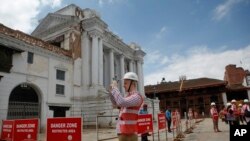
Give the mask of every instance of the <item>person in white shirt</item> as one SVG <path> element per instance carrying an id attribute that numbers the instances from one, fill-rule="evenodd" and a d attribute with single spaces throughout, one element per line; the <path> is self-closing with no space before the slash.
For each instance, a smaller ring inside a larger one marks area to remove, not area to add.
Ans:
<path id="1" fill-rule="evenodd" d="M 244 111 L 245 114 L 246 110 L 250 112 L 250 103 L 248 99 L 244 99 L 243 103 L 244 102 L 243 108 L 242 106 L 242 110 Z M 249 124 L 250 126 L 250 117 L 247 117 L 244 115 L 245 120 L 248 126 Z"/>
<path id="2" fill-rule="evenodd" d="M 236 101 L 234 98 L 231 102 L 231 109 L 233 112 L 233 116 L 234 114 L 235 120 L 233 122 L 234 125 L 239 125 L 239 118 L 240 120 L 239 115 L 237 108 Z"/>

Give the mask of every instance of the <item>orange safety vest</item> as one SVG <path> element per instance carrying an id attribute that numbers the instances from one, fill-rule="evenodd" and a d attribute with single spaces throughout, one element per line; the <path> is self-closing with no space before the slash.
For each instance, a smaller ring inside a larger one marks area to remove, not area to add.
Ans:
<path id="1" fill-rule="evenodd" d="M 210 110 L 213 120 L 218 120 L 218 116 L 219 116 L 216 108 L 213 108 Z"/>
<path id="2" fill-rule="evenodd" d="M 120 130 L 121 134 L 137 134 L 137 124 L 138 116 L 138 112 L 140 108 L 142 103 L 143 103 L 143 100 L 142 100 L 140 104 L 140 106 L 134 107 L 123 107 L 120 112 L 120 120 L 119 122 L 120 126 Z M 141 98 L 142 99 L 143 99 L 142 97 L 140 94 Z"/>

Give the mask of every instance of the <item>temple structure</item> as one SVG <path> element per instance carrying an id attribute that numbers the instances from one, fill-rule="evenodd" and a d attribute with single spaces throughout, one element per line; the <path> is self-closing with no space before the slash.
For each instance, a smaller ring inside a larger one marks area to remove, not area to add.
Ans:
<path id="1" fill-rule="evenodd" d="M 164 77 L 161 83 L 155 85 L 151 85 L 145 86 L 145 95 L 149 98 L 154 99 L 156 98 L 160 100 L 160 110 L 165 111 L 167 107 L 171 108 L 172 110 L 177 109 L 180 111 L 182 118 L 186 117 L 187 113 L 190 108 L 195 112 L 197 112 L 199 116 L 203 116 L 210 117 L 210 107 L 211 102 L 215 102 L 218 109 L 220 109 L 224 106 L 229 102 L 234 99 L 237 101 L 237 104 L 242 103 L 244 99 L 250 99 L 250 74 L 248 70 L 245 70 L 241 67 L 237 67 L 233 64 L 228 64 L 225 68 L 224 80 L 220 80 L 211 78 L 207 78 L 187 79 L 186 76 L 181 76 L 179 81 L 167 82 Z"/>

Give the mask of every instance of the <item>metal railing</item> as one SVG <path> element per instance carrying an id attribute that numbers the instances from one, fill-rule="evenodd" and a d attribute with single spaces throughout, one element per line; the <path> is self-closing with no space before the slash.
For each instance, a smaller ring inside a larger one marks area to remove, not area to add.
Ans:
<path id="1" fill-rule="evenodd" d="M 118 118 L 118 115 L 97 115 L 96 118 L 96 137 L 97 141 L 101 141 L 106 140 L 117 138 L 117 135 L 116 137 L 112 137 L 101 139 L 99 139 L 99 123 L 98 119 L 101 117 L 112 117 L 110 118 L 114 117 Z"/>
<path id="2" fill-rule="evenodd" d="M 196 123 L 197 122 L 195 121 L 199 119 L 184 119 L 180 119 L 180 121 L 176 122 L 176 126 L 174 127 L 172 127 L 172 133 L 173 137 L 169 136 L 168 135 L 167 131 L 168 133 L 167 127 L 164 129 L 160 131 L 155 128 L 157 126 L 155 122 L 155 124 L 153 124 L 155 130 L 150 134 L 152 141 L 154 141 L 167 140 L 165 141 L 171 140 L 180 139 L 185 137 L 185 134 L 187 134 L 191 133 Z M 96 118 L 96 140 L 98 141 L 111 140 L 117 138 L 117 136 L 116 136 L 105 138 L 100 139 L 99 136 L 99 118 L 108 117 L 118 117 L 118 115 L 97 115 Z M 185 129 L 183 128 L 186 124 L 186 128 Z M 137 136 L 140 137 L 140 136 L 141 135 Z M 184 130 L 186 131 L 183 131 Z"/>
<path id="3" fill-rule="evenodd" d="M 7 119 L 19 119 L 34 118 L 38 118 L 40 114 L 40 110 L 39 110 L 40 108 L 39 103 L 26 102 L 22 102 L 12 101 L 14 102 L 9 102 L 9 106 L 8 110 Z"/>

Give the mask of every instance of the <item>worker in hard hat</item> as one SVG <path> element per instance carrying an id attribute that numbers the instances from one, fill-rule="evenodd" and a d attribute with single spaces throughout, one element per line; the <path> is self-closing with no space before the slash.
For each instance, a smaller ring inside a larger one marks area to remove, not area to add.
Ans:
<path id="1" fill-rule="evenodd" d="M 237 103 L 235 99 L 231 100 L 231 106 L 232 104 L 231 108 L 233 112 L 235 118 L 234 123 L 234 125 L 239 125 L 240 117 L 239 118 L 239 113 L 237 107 Z"/>
<path id="2" fill-rule="evenodd" d="M 248 99 L 244 99 L 243 102 L 244 103 L 242 107 L 243 112 L 244 110 L 244 114 L 243 118 L 246 124 L 249 125 L 250 125 L 250 117 L 246 117 L 245 112 L 249 111 L 250 111 L 250 101 Z M 247 110 L 248 111 L 246 111 L 246 110 Z"/>
<path id="3" fill-rule="evenodd" d="M 211 102 L 210 114 L 213 121 L 213 124 L 214 132 L 221 132 L 218 127 L 219 115 L 218 110 L 217 110 L 215 102 Z"/>
<path id="4" fill-rule="evenodd" d="M 139 93 L 137 90 L 138 78 L 137 74 L 133 72 L 127 72 L 124 76 L 123 78 L 124 82 L 123 86 L 127 94 L 125 97 L 123 97 L 117 86 L 117 82 L 113 81 L 111 85 L 109 90 L 110 92 L 110 98 L 112 103 L 117 106 L 121 108 L 120 111 L 119 118 L 117 122 L 117 132 L 119 141 L 138 141 L 137 129 L 137 125 L 138 113 L 141 106 L 143 102 L 143 98 Z"/>
<path id="5" fill-rule="evenodd" d="M 229 103 L 227 103 L 227 120 L 229 124 L 229 126 L 234 125 L 235 121 L 235 117 L 234 113 L 232 109 L 232 105 L 229 101 Z"/>
<path id="6" fill-rule="evenodd" d="M 243 120 L 244 112 L 242 106 L 242 105 L 240 102 L 238 105 L 237 111 L 238 109 L 239 117 L 239 123 L 242 125 L 244 125 L 244 118 Z"/>

